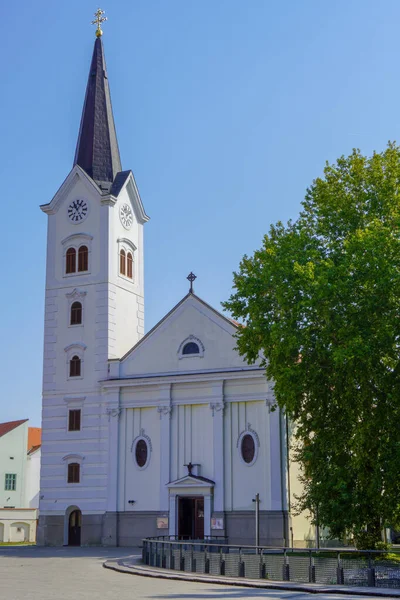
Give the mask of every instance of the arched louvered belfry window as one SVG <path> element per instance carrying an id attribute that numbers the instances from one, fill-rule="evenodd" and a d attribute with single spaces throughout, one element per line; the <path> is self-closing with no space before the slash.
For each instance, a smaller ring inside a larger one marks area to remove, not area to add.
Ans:
<path id="1" fill-rule="evenodd" d="M 79 356 L 75 355 L 71 358 L 70 363 L 69 376 L 72 377 L 80 377 L 81 375 L 81 360 Z"/>
<path id="2" fill-rule="evenodd" d="M 78 254 L 78 272 L 81 272 L 88 271 L 88 247 L 85 245 L 79 247 Z"/>
<path id="3" fill-rule="evenodd" d="M 69 248 L 66 253 L 66 274 L 75 273 L 76 271 L 76 252 L 75 248 Z"/>
<path id="4" fill-rule="evenodd" d="M 199 354 L 200 352 L 199 345 L 194 342 L 189 342 L 183 347 L 182 354 L 183 355 Z"/>
<path id="5" fill-rule="evenodd" d="M 79 302 L 74 302 L 71 306 L 71 310 L 70 323 L 71 325 L 75 325 L 82 324 L 82 304 Z"/>
<path id="6" fill-rule="evenodd" d="M 124 249 L 121 249 L 120 254 L 120 274 L 125 275 L 126 275 L 126 254 Z"/>
<path id="7" fill-rule="evenodd" d="M 127 255 L 127 277 L 131 279 L 133 278 L 133 257 L 131 252 L 128 252 Z"/>

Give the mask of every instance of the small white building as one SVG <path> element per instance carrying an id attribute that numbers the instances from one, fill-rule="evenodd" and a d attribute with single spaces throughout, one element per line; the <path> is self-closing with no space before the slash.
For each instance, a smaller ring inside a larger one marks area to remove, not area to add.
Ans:
<path id="1" fill-rule="evenodd" d="M 39 501 L 40 465 L 41 454 L 40 447 L 41 429 L 28 427 L 28 420 L 0 423 L 0 542 L 14 542 L 35 541 Z"/>

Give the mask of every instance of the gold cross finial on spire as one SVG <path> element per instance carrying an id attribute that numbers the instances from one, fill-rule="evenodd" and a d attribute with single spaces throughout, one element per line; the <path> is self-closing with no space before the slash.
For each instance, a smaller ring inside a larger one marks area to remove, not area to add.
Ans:
<path id="1" fill-rule="evenodd" d="M 103 32 L 101 28 L 101 24 L 106 21 L 107 21 L 107 17 L 104 17 L 105 11 L 99 8 L 98 9 L 94 14 L 95 18 L 96 19 L 92 21 L 92 24 L 97 25 L 96 33 L 96 37 L 99 37 L 103 35 Z"/>

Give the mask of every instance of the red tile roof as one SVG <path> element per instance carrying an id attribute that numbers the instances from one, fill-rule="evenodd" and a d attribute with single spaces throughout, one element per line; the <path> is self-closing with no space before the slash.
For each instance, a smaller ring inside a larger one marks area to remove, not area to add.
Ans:
<path id="1" fill-rule="evenodd" d="M 28 452 L 34 447 L 39 447 L 41 444 L 41 428 L 29 427 L 28 428 L 28 444 L 27 448 Z"/>
<path id="2" fill-rule="evenodd" d="M 42 445 L 35 445 L 37 446 L 32 446 L 28 451 L 28 455 L 31 455 L 37 451 L 41 446 Z"/>
<path id="3" fill-rule="evenodd" d="M 28 421 L 28 419 L 24 419 L 24 420 L 13 421 L 4 423 L 0 423 L 0 437 L 1 437 L 13 430 L 24 423 Z"/>

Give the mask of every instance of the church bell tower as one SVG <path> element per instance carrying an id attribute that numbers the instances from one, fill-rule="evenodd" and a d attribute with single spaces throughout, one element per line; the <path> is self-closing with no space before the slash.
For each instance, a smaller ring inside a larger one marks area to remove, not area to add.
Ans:
<path id="1" fill-rule="evenodd" d="M 100 391 L 100 382 L 108 377 L 108 360 L 121 357 L 139 341 L 144 333 L 143 224 L 148 220 L 132 172 L 122 169 L 113 113 L 100 24 L 105 19 L 100 8 L 95 21 L 97 28 L 74 160 L 72 169 L 51 202 L 40 207 L 48 217 L 45 311 L 42 424 L 43 428 L 39 544 L 70 544 L 72 527 L 78 528 L 84 520 L 87 539 L 73 538 L 83 544 L 102 543 L 102 516 L 107 509 L 108 467 L 107 458 L 109 447 L 106 402 Z"/>

